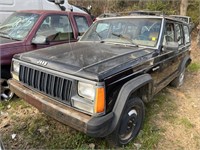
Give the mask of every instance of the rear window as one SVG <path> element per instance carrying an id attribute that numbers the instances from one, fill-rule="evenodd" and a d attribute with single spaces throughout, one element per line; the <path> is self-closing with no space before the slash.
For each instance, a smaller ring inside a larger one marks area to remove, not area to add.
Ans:
<path id="1" fill-rule="evenodd" d="M 190 43 L 190 37 L 189 30 L 188 26 L 184 25 L 184 29 L 185 41 L 186 45 L 188 43 Z"/>
<path id="2" fill-rule="evenodd" d="M 89 27 L 89 25 L 88 25 L 86 17 L 82 16 L 76 16 L 74 17 L 77 25 L 78 31 L 78 35 L 82 35 Z"/>

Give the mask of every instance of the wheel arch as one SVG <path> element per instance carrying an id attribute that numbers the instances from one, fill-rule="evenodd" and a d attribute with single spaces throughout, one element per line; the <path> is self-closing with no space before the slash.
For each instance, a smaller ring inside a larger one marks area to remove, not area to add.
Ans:
<path id="1" fill-rule="evenodd" d="M 180 66 L 180 71 L 185 68 L 191 63 L 192 59 L 191 60 L 190 56 L 186 55 L 188 56 L 185 56 Z"/>
<path id="2" fill-rule="evenodd" d="M 144 101 L 142 102 L 148 102 L 149 100 L 148 101 L 149 96 L 146 95 L 151 95 L 152 93 L 153 88 L 152 87 L 153 82 L 152 77 L 148 74 L 143 74 L 131 80 L 124 84 L 120 90 L 120 91 L 116 100 L 114 107 L 112 111 L 114 114 L 114 118 L 112 122 L 112 124 L 110 130 L 108 134 L 112 133 L 115 129 L 116 128 L 119 121 L 125 105 L 128 98 L 132 95 L 136 96 L 135 95 L 135 94 L 140 98 Z M 148 88 L 148 94 L 144 94 L 144 91 L 147 90 Z"/>

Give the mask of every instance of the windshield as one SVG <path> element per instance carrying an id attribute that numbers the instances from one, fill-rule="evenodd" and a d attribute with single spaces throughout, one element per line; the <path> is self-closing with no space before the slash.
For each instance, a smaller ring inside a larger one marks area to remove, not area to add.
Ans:
<path id="1" fill-rule="evenodd" d="M 129 44 L 147 46 L 153 47 L 156 46 L 158 39 L 160 31 L 161 25 L 161 19 L 149 18 L 116 18 L 114 19 L 110 19 L 100 20 L 95 23 L 85 34 L 81 39 L 80 41 L 95 41 L 112 42 L 122 44 Z"/>
<path id="2" fill-rule="evenodd" d="M 5 22 L 1 24 L 0 29 L 0 36 L 16 40 L 23 40 L 27 35 L 32 28 L 35 23 L 37 20 L 39 16 L 38 14 L 26 13 L 15 13 L 9 17 Z"/>

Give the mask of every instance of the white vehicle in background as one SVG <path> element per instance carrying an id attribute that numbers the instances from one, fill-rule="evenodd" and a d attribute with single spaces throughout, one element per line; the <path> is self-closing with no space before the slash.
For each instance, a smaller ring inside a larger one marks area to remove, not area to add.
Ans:
<path id="1" fill-rule="evenodd" d="M 86 13 L 86 12 L 77 7 L 74 6 L 69 4 L 68 1 L 69 0 L 0 0 L 0 24 L 10 15 L 14 12 L 18 10 L 62 10 L 78 12 L 82 13 Z"/>

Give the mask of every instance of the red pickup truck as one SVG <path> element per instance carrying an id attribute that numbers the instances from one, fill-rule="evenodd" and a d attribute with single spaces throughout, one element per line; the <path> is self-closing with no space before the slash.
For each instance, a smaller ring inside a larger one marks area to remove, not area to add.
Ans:
<path id="1" fill-rule="evenodd" d="M 1 99 L 8 99 L 12 98 L 13 94 L 8 88 L 7 79 L 11 78 L 10 69 L 11 61 L 14 54 L 31 51 L 34 50 L 59 44 L 72 42 L 76 42 L 78 37 L 84 33 L 93 22 L 90 15 L 86 13 L 82 13 L 62 11 L 42 10 L 27 10 L 25 11 L 19 11 L 12 14 L 5 22 L 1 24 L 0 29 L 0 38 L 1 74 Z"/>

